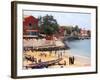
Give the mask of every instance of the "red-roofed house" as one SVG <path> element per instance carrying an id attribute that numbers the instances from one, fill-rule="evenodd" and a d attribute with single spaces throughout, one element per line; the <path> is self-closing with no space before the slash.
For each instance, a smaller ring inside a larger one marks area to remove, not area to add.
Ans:
<path id="1" fill-rule="evenodd" d="M 23 21 L 23 34 L 26 35 L 37 35 L 39 31 L 38 28 L 38 19 L 32 16 L 27 16 L 29 17 L 25 17 Z"/>

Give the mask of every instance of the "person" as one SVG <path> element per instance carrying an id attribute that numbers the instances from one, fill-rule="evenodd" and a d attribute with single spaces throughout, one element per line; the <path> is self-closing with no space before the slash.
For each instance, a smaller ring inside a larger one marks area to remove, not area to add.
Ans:
<path id="1" fill-rule="evenodd" d="M 44 54 L 45 58 L 47 55 L 48 54 Z"/>
<path id="2" fill-rule="evenodd" d="M 60 55 L 61 55 L 60 57 L 62 58 L 62 57 L 62 51 Z"/>
<path id="3" fill-rule="evenodd" d="M 58 58 L 60 58 L 60 54 L 58 54 Z"/>
<path id="4" fill-rule="evenodd" d="M 34 62 L 34 57 L 35 56 L 31 57 L 31 61 Z"/>
<path id="5" fill-rule="evenodd" d="M 69 66 L 71 63 L 71 57 L 69 57 Z"/>
<path id="6" fill-rule="evenodd" d="M 74 56 L 72 57 L 73 63 L 74 65 L 75 60 Z"/>
<path id="7" fill-rule="evenodd" d="M 75 61 L 74 55 L 73 57 L 69 57 L 69 65 L 72 64 L 74 64 L 74 59 Z"/>
<path id="8" fill-rule="evenodd" d="M 37 58 L 34 58 L 34 62 L 37 63 Z"/>
<path id="9" fill-rule="evenodd" d="M 39 63 L 42 62 L 40 58 L 38 61 Z"/>
<path id="10" fill-rule="evenodd" d="M 64 65 L 66 65 L 66 61 L 64 59 Z"/>
<path id="11" fill-rule="evenodd" d="M 55 49 L 55 56 L 57 52 Z"/>

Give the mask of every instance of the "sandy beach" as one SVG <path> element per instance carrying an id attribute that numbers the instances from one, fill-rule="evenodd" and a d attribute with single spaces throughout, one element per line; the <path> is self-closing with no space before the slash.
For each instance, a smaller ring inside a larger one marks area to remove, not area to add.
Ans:
<path id="1" fill-rule="evenodd" d="M 78 55 L 74 55 L 70 53 L 70 50 L 66 50 L 63 54 L 62 52 L 62 57 L 61 55 L 62 59 L 63 60 L 59 61 L 59 65 L 58 63 L 54 65 L 50 66 L 47 67 L 49 68 L 53 68 L 68 67 L 79 67 L 90 66 L 91 64 L 90 65 L 91 61 L 90 63 L 91 60 L 87 57 Z M 39 63 L 40 58 L 42 63 L 43 62 L 44 62 L 58 59 L 60 53 L 59 52 L 55 54 L 55 53 L 53 50 L 51 54 L 49 51 L 42 52 L 40 51 L 32 51 L 34 52 L 30 51 L 26 51 L 23 56 L 26 57 L 24 56 L 29 56 L 33 57 L 37 59 L 37 63 Z M 24 61 L 23 62 L 23 66 L 27 66 L 31 64 L 35 64 L 35 63 L 29 60 L 25 59 L 23 59 Z M 69 57 L 71 57 L 74 56 L 75 57 L 74 64 L 69 64 Z"/>

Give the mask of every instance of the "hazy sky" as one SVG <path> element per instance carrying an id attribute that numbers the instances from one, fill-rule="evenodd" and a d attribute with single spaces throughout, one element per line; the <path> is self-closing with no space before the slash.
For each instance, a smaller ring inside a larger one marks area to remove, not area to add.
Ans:
<path id="1" fill-rule="evenodd" d="M 30 16 L 31 15 L 37 18 L 40 16 L 44 16 L 48 14 L 48 15 L 52 15 L 57 21 L 59 25 L 64 26 L 69 25 L 73 25 L 73 26 L 77 25 L 81 28 L 90 29 L 91 27 L 91 14 L 87 13 L 78 13 L 72 12 L 74 13 L 70 12 L 51 12 L 47 11 L 49 12 L 45 11 L 23 11 L 24 16 Z"/>

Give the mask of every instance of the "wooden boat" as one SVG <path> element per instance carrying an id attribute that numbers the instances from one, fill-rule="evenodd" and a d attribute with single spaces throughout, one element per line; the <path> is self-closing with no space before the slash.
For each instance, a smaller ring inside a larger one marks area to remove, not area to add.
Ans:
<path id="1" fill-rule="evenodd" d="M 49 61 L 37 63 L 35 64 L 30 64 L 24 67 L 29 68 L 35 69 L 42 68 L 48 68 L 48 66 L 51 66 L 57 64 L 55 63 L 60 63 L 58 62 L 62 60 L 62 58 L 60 58 L 58 59 Z"/>

